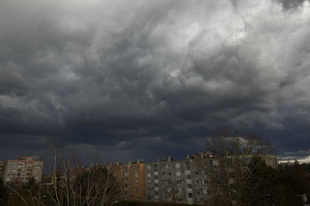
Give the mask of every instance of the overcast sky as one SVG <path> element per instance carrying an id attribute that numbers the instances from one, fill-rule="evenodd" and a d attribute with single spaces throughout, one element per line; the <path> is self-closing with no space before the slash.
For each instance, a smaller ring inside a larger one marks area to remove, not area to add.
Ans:
<path id="1" fill-rule="evenodd" d="M 239 128 L 245 131 L 252 131 L 264 136 L 272 142 L 281 156 L 289 159 L 309 157 L 310 153 L 310 7 L 309 1 L 271 0 L 198 0 L 158 0 L 154 1 L 136 0 L 116 0 L 112 1 L 92 0 L 0 0 L 0 159 L 15 158 L 17 154 L 43 154 L 45 149 L 43 139 L 47 138 L 60 144 L 65 148 L 83 153 L 100 153 L 105 160 L 126 162 L 130 159 L 144 158 L 148 163 L 169 155 L 178 159 L 185 158 L 186 153 L 192 154 L 204 150 L 205 138 L 224 128 Z"/>

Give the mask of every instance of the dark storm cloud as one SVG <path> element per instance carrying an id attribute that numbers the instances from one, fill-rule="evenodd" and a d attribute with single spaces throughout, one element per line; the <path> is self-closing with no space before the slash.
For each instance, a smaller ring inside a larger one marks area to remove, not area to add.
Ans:
<path id="1" fill-rule="evenodd" d="M 299 6 L 303 6 L 301 5 L 303 4 L 305 0 L 278 0 L 283 6 L 284 8 L 289 9 L 294 8 Z"/>
<path id="2" fill-rule="evenodd" d="M 15 151 L 39 150 L 41 142 L 44 137 L 59 141 L 69 149 L 83 149 L 105 154 L 116 161 L 144 156 L 147 160 L 170 154 L 181 158 L 184 154 L 204 149 L 204 138 L 222 128 L 240 128 L 265 135 L 276 145 L 281 153 L 308 150 L 310 115 L 309 68 L 310 34 L 309 20 L 310 2 L 292 3 L 295 12 L 289 12 L 287 2 L 263 1 L 158 1 L 154 2 L 126 1 L 105 2 L 93 1 L 31 1 L 26 4 L 22 0 L 0 2 L 0 123 L 1 155 L 7 154 L 7 148 L 15 148 Z"/>

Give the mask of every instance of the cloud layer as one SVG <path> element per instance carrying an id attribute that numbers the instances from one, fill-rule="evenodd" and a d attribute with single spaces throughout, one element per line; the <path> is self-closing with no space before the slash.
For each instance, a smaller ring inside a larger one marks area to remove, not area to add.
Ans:
<path id="1" fill-rule="evenodd" d="M 239 128 L 264 135 L 274 143 L 280 153 L 309 149 L 310 121 L 310 5 L 308 1 L 273 1 L 269 0 L 255 1 L 173 1 L 102 1 L 39 1 L 3 0 L 0 4 L 0 156 L 31 150 L 40 150 L 43 136 L 60 142 L 68 148 L 80 149 L 84 148 L 104 154 L 111 159 L 124 159 L 142 157 L 148 160 L 160 156 L 172 155 L 182 158 L 186 153 L 204 149 L 203 145 L 206 137 L 222 128 Z"/>

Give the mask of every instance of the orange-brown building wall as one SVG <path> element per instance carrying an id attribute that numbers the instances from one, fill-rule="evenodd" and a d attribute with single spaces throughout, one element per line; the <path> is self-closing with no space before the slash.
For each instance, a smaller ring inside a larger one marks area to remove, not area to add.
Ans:
<path id="1" fill-rule="evenodd" d="M 132 163 L 134 164 L 122 165 L 116 165 L 110 166 L 111 169 L 114 175 L 117 179 L 119 183 L 120 191 L 120 198 L 124 200 L 134 200 L 145 201 L 145 176 L 144 167 L 145 169 L 144 163 Z M 126 171 L 126 166 L 127 168 L 127 174 Z M 137 173 L 137 178 L 136 176 Z"/>

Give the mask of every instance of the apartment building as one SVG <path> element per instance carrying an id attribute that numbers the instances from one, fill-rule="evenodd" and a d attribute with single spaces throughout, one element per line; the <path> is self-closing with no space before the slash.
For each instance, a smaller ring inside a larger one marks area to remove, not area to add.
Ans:
<path id="1" fill-rule="evenodd" d="M 29 179 L 33 177 L 37 182 L 40 182 L 42 177 L 43 165 L 43 161 L 40 161 L 39 157 L 37 156 L 20 156 L 15 160 L 8 160 L 3 163 L 4 164 L 3 175 L 2 174 L 3 179 L 6 183 L 23 182 L 27 182 Z M 0 163 L 0 173 L 1 171 L 1 161 Z"/>
<path id="2" fill-rule="evenodd" d="M 111 164 L 109 167 L 118 181 L 120 186 L 120 199 L 125 200 L 132 200 L 154 202 L 166 202 L 192 204 L 209 204 L 212 195 L 212 191 L 216 189 L 214 183 L 206 173 L 212 171 L 218 171 L 223 161 L 233 159 L 233 156 L 228 156 L 220 158 L 208 152 L 201 152 L 192 156 L 186 155 L 186 159 L 180 160 L 173 159 L 168 156 L 167 160 L 157 158 L 156 162 L 150 163 L 144 163 L 143 160 L 131 163 L 131 161 L 126 165 L 117 163 Z M 277 165 L 277 155 L 259 155 L 269 166 L 276 167 Z M 241 155 L 245 166 L 252 161 L 253 155 L 249 154 Z"/>
<path id="3" fill-rule="evenodd" d="M 209 200 L 209 184 L 208 178 L 204 171 L 200 169 L 198 160 L 197 155 L 193 155 L 191 158 L 187 154 L 185 160 L 176 160 L 172 159 L 168 156 L 167 161 L 163 158 L 160 162 L 159 159 L 154 163 L 145 164 L 146 171 L 145 169 L 146 182 L 145 186 L 146 190 L 146 200 L 152 202 L 171 202 L 175 203 L 198 204 L 202 204 Z M 208 162 L 212 165 L 218 164 L 215 156 L 209 153 L 199 153 L 200 157 L 204 158 L 208 158 Z"/>
<path id="4" fill-rule="evenodd" d="M 117 180 L 118 180 L 120 188 L 120 199 L 125 200 L 130 200 L 145 201 L 145 165 L 143 161 L 138 160 L 137 162 L 133 162 L 132 164 L 130 160 L 127 165 L 116 163 L 112 164 L 108 167 L 113 173 Z"/>

